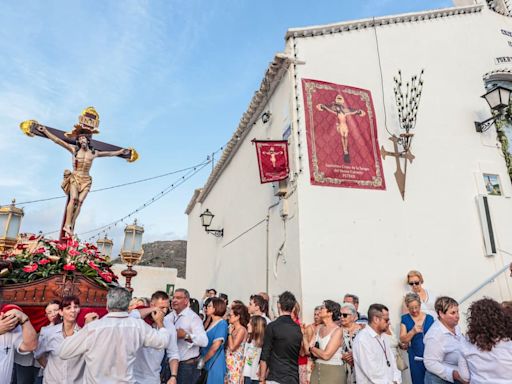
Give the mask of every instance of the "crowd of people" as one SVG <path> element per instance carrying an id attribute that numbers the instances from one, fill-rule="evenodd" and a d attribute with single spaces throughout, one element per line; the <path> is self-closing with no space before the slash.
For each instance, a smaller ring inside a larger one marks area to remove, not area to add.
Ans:
<path id="1" fill-rule="evenodd" d="M 419 271 L 411 271 L 406 275 L 410 291 L 405 295 L 399 335 L 395 338 L 391 330 L 389 310 L 383 303 L 370 304 L 367 315 L 359 313 L 359 298 L 353 294 L 346 294 L 341 302 L 326 300 L 314 309 L 313 324 L 302 323 L 299 303 L 291 292 L 286 291 L 279 295 L 277 302 L 278 313 L 274 316 L 269 312 L 269 297 L 264 291 L 250 296 L 246 306 L 241 300 L 228 301 L 228 297 L 212 289 L 207 290 L 202 302 L 192 299 L 187 289 L 176 289 L 172 297 L 161 291 L 155 292 L 150 299 L 133 298 L 127 289 L 119 287 L 111 288 L 107 295 L 107 314 L 101 318 L 96 312 L 86 313 L 84 326 L 80 328 L 77 323 L 80 307 L 79 299 L 73 295 L 47 304 L 46 311 L 49 325 L 42 328 L 38 334 L 22 309 L 14 305 L 4 305 L 0 312 L 0 383 L 33 384 L 115 383 L 180 384 L 331 384 L 402 383 L 402 371 L 409 370 L 412 384 L 462 383 L 512 383 L 512 305 L 485 298 L 474 302 L 469 306 L 466 335 L 462 335 L 459 326 L 459 304 L 453 298 L 435 295 L 423 287 L 423 277 Z M 408 361 L 403 358 L 402 351 L 407 351 Z"/>

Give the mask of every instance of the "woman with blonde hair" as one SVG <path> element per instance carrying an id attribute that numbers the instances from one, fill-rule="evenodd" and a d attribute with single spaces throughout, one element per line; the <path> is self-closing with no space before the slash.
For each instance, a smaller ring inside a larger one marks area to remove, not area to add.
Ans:
<path id="1" fill-rule="evenodd" d="M 462 336 L 461 331 L 458 325 L 459 319 L 459 309 L 458 302 L 451 297 L 443 296 L 437 299 L 435 303 L 435 308 L 438 315 L 438 320 L 433 324 L 425 335 L 424 340 L 425 347 L 424 354 L 424 363 L 426 368 L 424 384 L 441 384 L 459 382 L 464 382 L 458 370 L 458 366 L 461 349 Z"/>
<path id="2" fill-rule="evenodd" d="M 422 273 L 416 270 L 412 270 L 407 273 L 406 281 L 410 288 L 410 292 L 416 293 L 420 297 L 421 303 L 421 310 L 426 313 L 436 318 L 437 316 L 435 309 L 435 303 L 438 296 L 431 291 L 423 288 L 424 280 Z M 402 310 L 402 314 L 408 313 L 408 310 L 404 303 Z"/>
<path id="3" fill-rule="evenodd" d="M 247 327 L 248 333 L 248 338 L 244 348 L 243 384 L 255 384 L 259 383 L 259 379 L 258 375 L 259 369 L 259 362 L 261 355 L 265 331 L 267 323 L 266 319 L 261 316 L 255 315 L 251 317 Z"/>

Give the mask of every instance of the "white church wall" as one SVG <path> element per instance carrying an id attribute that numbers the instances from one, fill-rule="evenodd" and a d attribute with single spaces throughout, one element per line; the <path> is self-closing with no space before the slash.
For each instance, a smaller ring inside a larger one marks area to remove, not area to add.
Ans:
<path id="1" fill-rule="evenodd" d="M 494 257 L 484 257 L 481 229 L 475 198 L 479 191 L 475 176 L 484 163 L 487 170 L 500 174 L 503 185 L 510 189 L 510 182 L 500 150 L 496 148 L 495 134 L 491 132 L 482 135 L 475 132 L 473 120 L 482 120 L 490 115 L 489 109 L 479 96 L 484 93 L 482 74 L 497 68 L 495 57 L 508 56 L 510 48 L 499 29 L 512 29 L 512 20 L 484 9 L 481 13 L 451 16 L 432 20 L 394 24 L 376 28 L 383 74 L 383 87 L 381 83 L 375 33 L 372 28 L 315 37 L 295 38 L 297 56 L 307 64 L 297 66 L 298 79 L 306 78 L 363 88 L 371 91 L 377 118 L 379 144 L 391 151 L 392 145 L 386 132 L 382 88 L 384 93 L 388 129 L 394 133 L 399 132 L 393 90 L 393 78 L 401 68 L 405 80 L 425 69 L 425 87 L 419 110 L 412 151 L 417 157 L 407 170 L 406 198 L 403 202 L 394 179 L 395 161 L 392 157 L 383 161 L 386 191 L 311 186 L 307 160 L 303 162 L 303 171 L 298 181 L 300 245 L 303 296 L 307 319 L 311 318 L 312 308 L 326 298 L 341 300 L 346 291 L 360 295 L 363 311 L 373 302 L 382 302 L 390 306 L 394 323 L 398 323 L 401 298 L 407 287 L 404 282 L 408 270 L 417 269 L 425 273 L 425 286 L 438 293 L 460 298 L 512 259 L 502 253 Z M 512 251 L 512 240 L 508 233 L 512 211 L 512 200 L 508 197 L 491 197 L 490 202 L 500 249 Z M 499 300 L 510 299 L 510 284 L 504 278 L 486 288 L 486 292 Z M 300 97 L 300 122 L 302 157 L 307 159 L 304 113 L 301 92 Z"/>
<path id="2" fill-rule="evenodd" d="M 188 226 L 187 271 L 186 287 L 190 289 L 192 296 L 201 297 L 206 288 L 215 288 L 219 292 L 227 293 L 230 299 L 240 299 L 247 303 L 250 294 L 267 290 L 267 255 L 268 257 L 268 289 L 271 294 L 285 288 L 280 284 L 283 279 L 287 282 L 286 288 L 300 294 L 300 290 L 298 246 L 293 242 L 288 241 L 284 245 L 277 265 L 276 260 L 278 251 L 286 237 L 293 240 L 297 239 L 297 216 L 289 218 L 284 226 L 280 213 L 281 208 L 278 198 L 274 196 L 275 183 L 260 184 L 255 149 L 251 142 L 252 138 L 277 140 L 281 138 L 290 120 L 290 83 L 286 75 L 265 108 L 272 113 L 271 123 L 263 124 L 259 118 L 248 135 L 244 139 L 234 158 L 227 166 L 213 188 L 202 203 L 197 202 L 189 215 Z M 206 233 L 201 225 L 199 215 L 207 208 L 215 215 L 211 229 L 224 228 L 224 235 L 221 239 Z M 292 194 L 289 205 L 295 205 L 295 198 Z M 267 243 L 267 224 L 269 234 Z M 276 272 L 279 278 L 274 277 Z"/>

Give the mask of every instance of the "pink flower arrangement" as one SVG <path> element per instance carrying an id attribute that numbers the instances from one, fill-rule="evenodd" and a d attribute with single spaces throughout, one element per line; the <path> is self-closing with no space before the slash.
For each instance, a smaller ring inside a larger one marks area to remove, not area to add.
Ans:
<path id="1" fill-rule="evenodd" d="M 38 268 L 38 264 L 34 263 L 35 264 L 30 264 L 24 267 L 23 266 L 23 271 L 27 273 L 31 273 L 37 270 Z"/>
<path id="2" fill-rule="evenodd" d="M 74 264 L 68 263 L 63 266 L 63 270 L 68 271 L 74 271 L 76 270 L 76 266 Z"/>
<path id="3" fill-rule="evenodd" d="M 13 267 L 4 278 L 4 284 L 30 282 L 64 273 L 80 273 L 86 277 L 95 281 L 99 284 L 106 286 L 117 284 L 118 277 L 110 269 L 111 263 L 99 254 L 97 247 L 89 243 L 80 243 L 72 238 L 60 242 L 44 238 L 40 236 L 27 236 L 25 240 L 17 244 L 14 252 L 6 253 L 0 253 L 0 259 L 9 261 Z"/>

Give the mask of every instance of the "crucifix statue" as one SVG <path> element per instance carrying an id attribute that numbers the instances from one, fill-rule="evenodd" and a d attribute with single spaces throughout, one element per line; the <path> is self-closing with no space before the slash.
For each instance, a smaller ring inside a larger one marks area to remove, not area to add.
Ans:
<path id="1" fill-rule="evenodd" d="M 99 133 L 99 115 L 93 107 L 87 107 L 79 117 L 79 121 L 69 133 L 42 125 L 34 120 L 23 121 L 19 126 L 24 133 L 31 137 L 35 135 L 49 139 L 67 150 L 72 154 L 72 170 L 64 170 L 64 178 L 61 186 L 67 196 L 67 200 L 60 234 L 60 239 L 73 236 L 75 224 L 83 203 L 91 188 L 92 180 L 89 171 L 94 160 L 99 157 L 120 157 L 132 162 L 138 159 L 138 154 L 133 148 L 127 149 L 97 141 L 92 139 L 92 135 Z"/>

